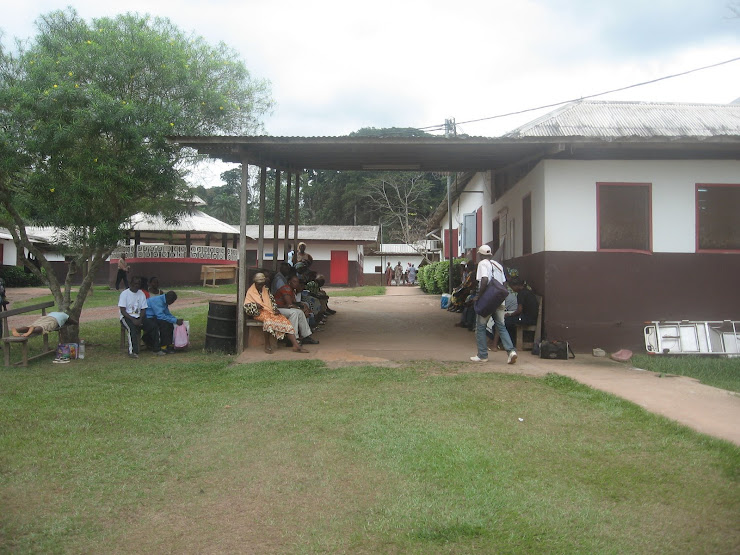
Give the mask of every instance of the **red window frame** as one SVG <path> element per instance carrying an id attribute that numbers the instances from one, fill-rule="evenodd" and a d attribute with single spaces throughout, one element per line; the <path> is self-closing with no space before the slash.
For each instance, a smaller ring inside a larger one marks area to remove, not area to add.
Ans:
<path id="1" fill-rule="evenodd" d="M 717 249 L 705 248 L 700 248 L 700 216 L 699 193 L 700 188 L 712 188 L 729 187 L 740 188 L 740 184 L 736 183 L 732 184 L 724 183 L 697 183 L 695 187 L 695 208 L 696 212 L 695 225 L 695 251 L 698 253 L 736 253 L 740 252 L 740 249 L 733 249 L 721 248 Z"/>
<path id="2" fill-rule="evenodd" d="M 604 252 L 632 252 L 652 254 L 653 250 L 653 233 L 652 210 L 652 183 L 624 182 L 596 182 L 596 204 L 597 226 L 597 251 Z M 648 220 L 647 224 L 648 242 L 648 249 L 630 248 L 601 248 L 601 192 L 603 187 L 647 187 L 647 214 Z"/>

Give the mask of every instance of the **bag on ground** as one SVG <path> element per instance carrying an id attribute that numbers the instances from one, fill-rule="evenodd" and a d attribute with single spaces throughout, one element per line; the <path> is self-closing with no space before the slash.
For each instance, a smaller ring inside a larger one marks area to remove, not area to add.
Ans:
<path id="1" fill-rule="evenodd" d="M 174 326 L 173 339 L 174 347 L 182 349 L 186 348 L 190 345 L 189 338 L 189 321 L 183 321 L 183 324 Z"/>
<path id="2" fill-rule="evenodd" d="M 545 359 L 557 359 L 566 360 L 570 358 L 575 358 L 575 355 L 570 347 L 568 342 L 555 340 L 545 340 L 540 342 L 539 348 L 540 352 L 540 358 Z"/>

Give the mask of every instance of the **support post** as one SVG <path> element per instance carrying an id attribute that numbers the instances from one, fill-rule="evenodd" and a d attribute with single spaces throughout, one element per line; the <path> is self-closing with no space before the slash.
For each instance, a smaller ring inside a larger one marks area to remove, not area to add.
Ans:
<path id="1" fill-rule="evenodd" d="M 273 262 L 272 266 L 275 273 L 278 269 L 278 255 L 279 233 L 280 207 L 281 172 L 279 169 L 275 169 L 275 186 L 274 205 L 273 240 L 273 246 L 272 250 L 273 256 Z"/>
<path id="2" fill-rule="evenodd" d="M 298 248 L 298 237 L 299 215 L 299 207 L 300 185 L 300 172 L 296 172 L 295 177 L 295 187 L 294 210 L 294 225 L 293 242 L 294 252 L 297 252 Z"/>
<path id="3" fill-rule="evenodd" d="M 242 161 L 241 176 L 240 217 L 239 250 L 238 269 L 237 315 L 237 353 L 240 354 L 244 351 L 244 336 L 245 316 L 243 308 L 243 303 L 246 296 L 247 282 L 246 243 L 247 192 L 248 174 L 248 165 L 246 161 Z M 224 247 L 226 244 L 226 234 L 223 235 Z"/>
<path id="4" fill-rule="evenodd" d="M 452 233 L 452 207 L 451 194 L 452 176 L 451 172 L 448 172 L 447 177 L 448 222 L 448 242 L 449 266 L 448 293 L 452 294 L 453 290 L 453 262 Z M 445 137 L 450 138 L 452 130 L 454 126 L 454 120 L 448 118 L 445 122 Z"/>
<path id="5" fill-rule="evenodd" d="M 258 248 L 257 257 L 257 263 L 259 268 L 264 268 L 264 238 L 265 210 L 266 183 L 267 171 L 266 166 L 261 166 L 260 181 L 260 191 L 259 218 Z"/>
<path id="6" fill-rule="evenodd" d="M 285 210 L 284 233 L 283 261 L 287 261 L 289 249 L 288 246 L 290 223 L 291 199 L 292 186 L 291 181 L 292 175 L 289 171 L 286 176 L 286 195 Z"/>

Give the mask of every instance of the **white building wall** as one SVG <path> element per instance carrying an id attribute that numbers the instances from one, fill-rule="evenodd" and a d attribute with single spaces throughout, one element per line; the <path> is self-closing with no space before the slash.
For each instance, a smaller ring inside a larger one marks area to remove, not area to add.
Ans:
<path id="1" fill-rule="evenodd" d="M 15 244 L 12 240 L 6 240 L 1 240 L 3 247 L 3 255 L 2 264 L 5 265 L 15 266 L 17 258 L 17 250 Z"/>
<path id="2" fill-rule="evenodd" d="M 499 218 L 500 239 L 505 245 L 504 258 L 511 258 L 521 256 L 523 252 L 523 198 L 531 194 L 532 242 L 532 253 L 543 251 L 545 247 L 545 223 L 546 215 L 544 187 L 544 169 L 541 162 L 512 188 L 502 195 L 494 204 L 489 206 L 488 215 L 484 204 L 484 227 L 483 241 L 488 242 L 492 240 L 493 230 L 491 223 L 494 218 Z"/>
<path id="3" fill-rule="evenodd" d="M 487 176 L 487 172 L 478 172 L 471 180 L 464 189 L 465 191 L 456 201 L 452 203 L 452 229 L 461 229 L 463 220 L 465 214 L 476 212 L 480 206 L 484 206 L 482 215 L 483 227 L 483 242 L 491 241 L 490 240 L 493 231 L 489 230 L 489 238 L 486 240 L 486 221 L 490 223 L 491 219 L 486 217 L 486 207 L 490 205 L 490 189 Z M 442 233 L 441 237 L 444 238 L 444 230 L 449 229 L 449 219 L 446 213 L 441 223 Z M 457 249 L 458 255 L 464 254 L 462 247 L 462 234 L 458 232 L 458 244 Z M 444 255 L 444 247 L 441 255 Z"/>
<path id="4" fill-rule="evenodd" d="M 720 160 L 640 161 L 594 161 L 548 160 L 543 162 L 546 182 L 545 199 L 545 249 L 549 251 L 597 251 L 597 221 L 596 182 L 652 183 L 652 243 L 654 252 L 695 253 L 696 231 L 696 183 L 740 183 L 740 162 Z"/>
<path id="5" fill-rule="evenodd" d="M 306 252 L 312 256 L 315 260 L 331 260 L 331 251 L 348 251 L 348 262 L 357 262 L 360 257 L 362 250 L 357 248 L 362 246 L 352 242 L 307 242 Z M 272 260 L 272 240 L 265 240 L 264 246 L 265 260 Z M 279 240 L 278 244 L 277 259 L 282 260 L 284 251 L 283 241 Z M 251 241 L 247 243 L 247 250 L 257 250 L 257 241 Z"/>

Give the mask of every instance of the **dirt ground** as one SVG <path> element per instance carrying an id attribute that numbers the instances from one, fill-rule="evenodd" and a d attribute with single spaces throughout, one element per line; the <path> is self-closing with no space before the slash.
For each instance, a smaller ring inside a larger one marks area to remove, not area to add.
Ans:
<path id="1" fill-rule="evenodd" d="M 321 359 L 330 367 L 365 365 L 397 366 L 410 361 L 425 361 L 432 367 L 440 362 L 446 363 L 445 371 L 470 372 L 499 372 L 538 376 L 554 372 L 571 378 L 591 387 L 622 397 L 650 411 L 664 416 L 706 434 L 740 444 L 740 395 L 702 384 L 691 378 L 678 376 L 664 377 L 603 358 L 594 358 L 589 352 L 576 352 L 576 358 L 566 361 L 543 360 L 521 351 L 516 365 L 507 365 L 505 352 L 492 353 L 488 363 L 471 363 L 468 358 L 476 353 L 474 333 L 453 325 L 460 316 L 440 309 L 439 296 L 423 294 L 418 287 L 388 287 L 386 296 L 358 297 L 334 297 L 329 305 L 338 310 L 321 332 L 314 334 L 321 344 L 308 346 L 309 354 L 294 354 L 289 348 L 281 347 L 271 356 L 258 349 L 249 349 L 236 359 L 239 364 L 268 360 Z M 83 310 L 82 322 L 117 317 L 117 307 L 103 307 Z M 202 293 L 202 297 L 181 298 L 177 302 L 177 308 L 203 304 L 214 298 L 231 300 L 235 297 Z M 49 292 L 45 289 L 25 288 L 8 290 L 8 297 L 15 302 Z M 12 318 L 11 326 L 28 325 L 36 316 Z"/>
<path id="2" fill-rule="evenodd" d="M 469 357 L 476 354 L 475 335 L 464 328 L 454 327 L 460 315 L 441 310 L 439 296 L 423 294 L 418 287 L 388 287 L 386 296 L 364 297 L 336 297 L 329 303 L 338 313 L 329 319 L 324 331 L 314 334 L 321 344 L 308 346 L 309 354 L 297 354 L 283 347 L 271 356 L 259 350 L 247 350 L 237 360 L 243 363 L 265 360 L 292 360 L 299 357 L 318 358 L 335 367 L 350 364 L 364 364 L 394 366 L 410 361 L 427 361 L 431 367 L 439 362 L 460 363 L 452 367 L 459 372 L 498 372 L 540 376 L 553 372 L 567 376 L 591 387 L 620 396 L 650 411 L 664 416 L 704 433 L 740 444 L 740 395 L 701 384 L 695 379 L 679 376 L 665 377 L 604 358 L 593 357 L 591 353 L 576 352 L 576 358 L 566 361 L 543 360 L 527 352 L 520 352 L 516 365 L 507 365 L 505 352 L 492 353 L 488 363 L 469 363 Z"/>

